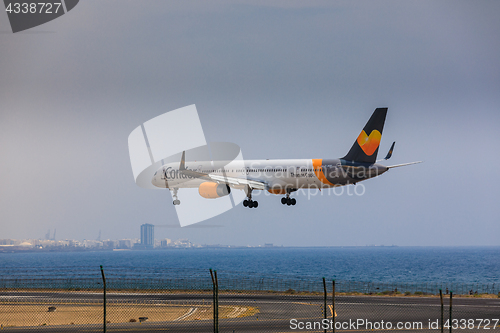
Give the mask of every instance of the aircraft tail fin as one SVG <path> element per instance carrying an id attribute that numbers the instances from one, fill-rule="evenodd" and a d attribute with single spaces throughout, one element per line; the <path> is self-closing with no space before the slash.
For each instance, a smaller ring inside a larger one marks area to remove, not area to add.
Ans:
<path id="1" fill-rule="evenodd" d="M 347 154 L 343 159 L 350 161 L 370 163 L 375 163 L 381 138 L 387 112 L 388 108 L 377 108 L 372 115 Z"/>

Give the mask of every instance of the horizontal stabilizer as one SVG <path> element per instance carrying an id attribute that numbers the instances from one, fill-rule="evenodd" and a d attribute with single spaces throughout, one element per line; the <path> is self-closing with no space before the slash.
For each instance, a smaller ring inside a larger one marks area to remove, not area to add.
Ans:
<path id="1" fill-rule="evenodd" d="M 421 163 L 424 161 L 415 161 L 417 162 L 412 162 L 400 164 L 397 165 L 387 166 L 388 169 L 393 168 L 405 166 L 410 165 Z"/>
<path id="2" fill-rule="evenodd" d="M 390 159 L 392 156 L 395 144 L 395 141 L 394 141 L 391 146 L 385 158 L 384 159 L 380 159 L 376 161 L 377 163 L 382 161 Z"/>

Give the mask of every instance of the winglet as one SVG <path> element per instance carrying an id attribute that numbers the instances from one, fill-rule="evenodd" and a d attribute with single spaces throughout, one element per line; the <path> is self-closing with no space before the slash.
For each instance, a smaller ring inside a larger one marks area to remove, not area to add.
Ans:
<path id="1" fill-rule="evenodd" d="M 383 159 L 386 160 L 390 159 L 393 153 L 394 148 L 395 144 L 395 141 L 394 141 L 391 146 L 385 158 Z"/>
<path id="2" fill-rule="evenodd" d="M 183 151 L 180 163 L 179 170 L 182 171 L 186 170 L 185 165 L 185 151 Z"/>

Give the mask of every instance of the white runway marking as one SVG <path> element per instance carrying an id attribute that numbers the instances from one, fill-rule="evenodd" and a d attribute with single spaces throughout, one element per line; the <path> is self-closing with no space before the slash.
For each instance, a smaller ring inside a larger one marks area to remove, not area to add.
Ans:
<path id="1" fill-rule="evenodd" d="M 179 321 L 184 319 L 190 316 L 196 312 L 198 308 L 190 308 L 188 311 L 188 312 L 181 316 L 175 319 L 174 321 Z"/>
<path id="2" fill-rule="evenodd" d="M 236 318 L 247 310 L 247 308 L 245 307 L 235 307 L 233 311 L 229 314 L 228 315 L 229 318 Z"/>

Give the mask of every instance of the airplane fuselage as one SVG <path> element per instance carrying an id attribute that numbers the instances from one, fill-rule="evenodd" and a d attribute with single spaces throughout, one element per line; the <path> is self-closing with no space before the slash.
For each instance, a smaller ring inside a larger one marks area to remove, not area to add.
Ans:
<path id="1" fill-rule="evenodd" d="M 232 189 L 244 190 L 247 198 L 243 202 L 244 207 L 254 208 L 258 207 L 258 202 L 252 199 L 252 190 L 265 190 L 277 195 L 284 195 L 280 202 L 289 206 L 296 204 L 296 199 L 289 197 L 291 193 L 300 189 L 316 189 L 329 188 L 354 184 L 380 175 L 386 172 L 391 168 L 418 163 L 414 162 L 389 166 L 385 166 L 377 163 L 377 156 L 387 111 L 387 108 L 377 108 L 372 115 L 348 152 L 344 157 L 336 159 L 307 159 L 243 160 L 238 159 L 231 161 L 186 161 L 186 151 L 182 152 L 180 162 L 165 164 L 156 171 L 152 179 L 152 184 L 157 187 L 170 189 L 174 198 L 173 205 L 180 205 L 177 192 L 181 188 L 198 188 L 198 192 L 203 198 L 212 199 L 219 198 L 230 194 Z M 392 155 L 395 143 L 394 141 L 384 160 L 388 160 Z"/>
<path id="2" fill-rule="evenodd" d="M 218 175 L 222 177 L 241 178 L 262 182 L 266 184 L 266 189 L 280 195 L 282 190 L 288 190 L 327 188 L 352 184 L 380 175 L 388 170 L 386 166 L 376 163 L 363 163 L 347 161 L 343 159 L 278 159 L 276 160 L 239 160 L 228 162 L 220 161 L 216 162 L 206 161 L 185 161 L 185 169 L 205 174 Z M 152 184 L 161 188 L 196 188 L 208 180 L 202 178 L 192 177 L 179 170 L 179 163 L 170 163 L 162 166 L 153 176 Z M 243 189 L 245 185 L 229 184 L 230 188 Z"/>

